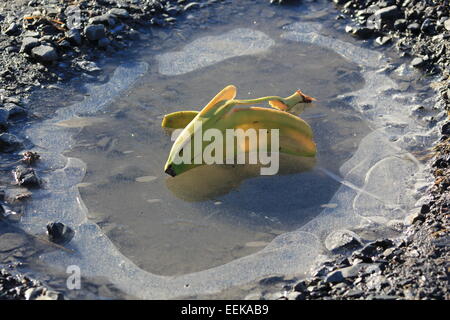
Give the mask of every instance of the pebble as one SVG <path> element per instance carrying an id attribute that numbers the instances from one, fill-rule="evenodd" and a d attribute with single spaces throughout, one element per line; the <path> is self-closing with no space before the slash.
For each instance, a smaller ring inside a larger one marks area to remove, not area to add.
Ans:
<path id="1" fill-rule="evenodd" d="M 40 41 L 38 39 L 31 37 L 25 37 L 22 41 L 20 52 L 30 53 L 32 49 L 40 45 Z"/>
<path id="2" fill-rule="evenodd" d="M 66 34 L 66 36 L 67 40 L 71 42 L 73 44 L 78 46 L 81 45 L 82 41 L 82 38 L 79 30 L 77 29 L 70 29 Z"/>
<path id="3" fill-rule="evenodd" d="M 106 35 L 106 31 L 104 26 L 100 24 L 93 24 L 86 27 L 85 26 L 84 32 L 87 38 L 92 41 L 95 41 L 105 37 Z"/>
<path id="4" fill-rule="evenodd" d="M 444 23 L 444 28 L 448 31 L 450 31 L 450 19 L 447 19 Z"/>
<path id="5" fill-rule="evenodd" d="M 40 185 L 39 180 L 35 172 L 32 168 L 26 168 L 23 166 L 17 166 L 13 173 L 14 173 L 14 175 L 15 179 L 19 186 L 23 186 L 36 187 Z"/>
<path id="6" fill-rule="evenodd" d="M 129 18 L 130 15 L 129 14 L 127 10 L 122 8 L 114 8 L 110 10 L 109 11 L 110 14 L 119 18 Z"/>
<path id="7" fill-rule="evenodd" d="M 361 238 L 355 233 L 349 230 L 336 230 L 327 236 L 324 242 L 326 248 L 330 251 L 336 253 L 343 250 L 348 250 L 355 249 L 362 246 Z"/>
<path id="8" fill-rule="evenodd" d="M 19 25 L 15 23 L 11 23 L 8 27 L 3 33 L 6 35 L 11 36 L 17 35 L 20 31 Z"/>
<path id="9" fill-rule="evenodd" d="M 41 62 L 50 62 L 54 61 L 58 59 L 58 55 L 56 51 L 52 46 L 44 45 L 40 45 L 38 46 L 33 48 L 31 51 L 32 56 Z"/>
<path id="10" fill-rule="evenodd" d="M 14 135 L 9 133 L 1 133 L 0 136 L 0 152 L 2 152 L 7 151 L 20 146 L 21 145 L 21 141 Z"/>
<path id="11" fill-rule="evenodd" d="M 71 241 L 74 236 L 75 232 L 71 228 L 60 222 L 52 222 L 47 225 L 47 233 L 50 241 L 61 245 L 66 244 Z"/>
<path id="12" fill-rule="evenodd" d="M 385 22 L 394 19 L 400 18 L 402 14 L 398 7 L 395 5 L 393 5 L 388 7 L 377 10 L 374 14 L 374 16 L 380 18 L 382 22 Z"/>

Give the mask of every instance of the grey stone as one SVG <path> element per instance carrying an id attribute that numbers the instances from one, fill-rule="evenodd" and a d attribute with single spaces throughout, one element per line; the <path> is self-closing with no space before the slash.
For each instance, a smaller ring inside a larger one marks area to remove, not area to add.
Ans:
<path id="1" fill-rule="evenodd" d="M 360 264 L 359 264 L 344 268 L 336 270 L 332 272 L 325 278 L 325 282 L 330 283 L 338 283 L 343 281 L 348 278 L 356 278 L 358 275 L 361 269 L 371 264 L 362 263 Z"/>
<path id="2" fill-rule="evenodd" d="M 349 250 L 357 248 L 362 246 L 361 240 L 357 234 L 351 231 L 347 230 L 336 230 L 328 235 L 325 241 L 325 247 L 332 252 L 336 252 L 344 250 Z"/>
<path id="3" fill-rule="evenodd" d="M 33 169 L 31 168 L 26 168 L 23 166 L 19 166 L 13 171 L 15 179 L 19 186 L 39 186 L 39 180 L 36 175 Z"/>
<path id="4" fill-rule="evenodd" d="M 100 24 L 112 26 L 116 24 L 116 20 L 114 16 L 111 14 L 104 14 L 102 15 L 90 18 L 89 20 L 89 24 Z"/>
<path id="5" fill-rule="evenodd" d="M 32 49 L 40 45 L 40 41 L 38 39 L 31 37 L 25 37 L 22 41 L 20 52 L 30 53 Z"/>
<path id="6" fill-rule="evenodd" d="M 71 241 L 71 240 L 74 236 L 75 233 L 71 228 L 60 222 L 52 222 L 47 225 L 47 231 L 50 242 L 51 241 L 58 244 L 66 244 Z"/>
<path id="7" fill-rule="evenodd" d="M 375 40 L 378 45 L 382 46 L 388 43 L 392 40 L 392 37 L 388 36 L 379 36 L 381 37 L 377 37 L 376 40 Z"/>
<path id="8" fill-rule="evenodd" d="M 447 19 L 444 23 L 444 28 L 448 31 L 450 31 L 450 19 Z"/>
<path id="9" fill-rule="evenodd" d="M 84 32 L 87 38 L 92 41 L 95 41 L 105 37 L 106 33 L 105 27 L 101 24 L 93 24 L 86 27 L 85 26 Z"/>
<path id="10" fill-rule="evenodd" d="M 6 103 L 2 108 L 8 112 L 8 118 L 9 118 L 20 115 L 24 115 L 27 113 L 25 109 L 21 107 L 14 103 Z"/>
<path id="11" fill-rule="evenodd" d="M 127 10 L 122 8 L 114 8 L 110 10 L 109 11 L 110 14 L 119 18 L 128 18 L 129 16 L 129 14 Z"/>
<path id="12" fill-rule="evenodd" d="M 58 55 L 56 51 L 53 47 L 46 45 L 41 45 L 36 47 L 31 50 L 32 56 L 41 62 L 50 62 L 54 61 L 58 59 Z"/>
<path id="13" fill-rule="evenodd" d="M 11 23 L 6 29 L 3 33 L 6 35 L 11 36 L 16 35 L 20 32 L 19 25 L 15 23 Z"/>
<path id="14" fill-rule="evenodd" d="M 9 133 L 1 133 L 0 136 L 0 151 L 5 150 L 6 150 L 17 147 L 21 145 L 21 141 L 14 135 Z"/>
<path id="15" fill-rule="evenodd" d="M 393 5 L 388 7 L 377 10 L 374 14 L 376 18 L 377 17 L 380 18 L 382 22 L 386 22 L 386 21 L 398 18 L 400 18 L 402 14 L 398 7 L 395 5 Z"/>
<path id="16" fill-rule="evenodd" d="M 80 46 L 82 42 L 82 40 L 81 35 L 79 30 L 77 29 L 71 29 L 66 33 L 66 37 L 72 44 Z"/>
<path id="17" fill-rule="evenodd" d="M 405 218 L 405 222 L 407 225 L 411 225 L 416 223 L 419 222 L 424 221 L 425 217 L 420 211 L 417 211 L 409 215 Z"/>

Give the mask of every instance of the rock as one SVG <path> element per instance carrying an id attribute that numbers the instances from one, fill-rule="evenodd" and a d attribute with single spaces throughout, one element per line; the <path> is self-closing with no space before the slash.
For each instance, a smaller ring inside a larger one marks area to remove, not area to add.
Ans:
<path id="1" fill-rule="evenodd" d="M 41 62 L 50 62 L 54 61 L 58 59 L 58 55 L 56 51 L 53 47 L 46 45 L 41 45 L 32 49 L 31 52 L 32 56 Z"/>
<path id="2" fill-rule="evenodd" d="M 431 20 L 431 19 L 426 18 L 423 22 L 420 29 L 423 33 L 427 34 L 432 35 L 436 33 L 436 22 Z"/>
<path id="3" fill-rule="evenodd" d="M 386 249 L 393 246 L 394 244 L 393 240 L 387 239 L 380 239 L 382 240 L 377 240 L 369 243 L 364 246 L 359 252 L 364 256 L 372 256 L 376 255 Z"/>
<path id="4" fill-rule="evenodd" d="M 377 37 L 376 40 L 375 40 L 378 45 L 382 46 L 388 43 L 392 40 L 392 37 L 388 36 L 379 36 L 381 37 Z"/>
<path id="5" fill-rule="evenodd" d="M 374 14 L 375 17 L 378 18 L 384 23 L 394 19 L 400 18 L 402 16 L 402 12 L 400 10 L 396 5 L 393 5 L 388 7 L 377 10 Z"/>
<path id="6" fill-rule="evenodd" d="M 89 24 L 101 24 L 106 25 L 113 26 L 116 24 L 116 20 L 114 16 L 111 14 L 104 14 L 102 15 L 90 18 L 89 20 Z"/>
<path id="7" fill-rule="evenodd" d="M 18 248 L 24 246 L 27 242 L 27 238 L 25 235 L 17 233 L 5 233 L 0 235 L 0 252 L 7 252 Z"/>
<path id="8" fill-rule="evenodd" d="M 78 46 L 81 45 L 82 41 L 81 35 L 79 30 L 77 29 L 70 29 L 66 34 L 66 36 L 67 40 L 71 42 L 73 44 Z"/>
<path id="9" fill-rule="evenodd" d="M 18 24 L 14 23 L 11 23 L 8 27 L 3 33 L 6 35 L 11 36 L 18 35 L 20 33 L 20 29 Z"/>
<path id="10" fill-rule="evenodd" d="M 425 219 L 425 215 L 423 214 L 419 211 L 418 211 L 409 215 L 405 218 L 405 222 L 407 225 L 411 225 L 416 223 L 419 222 L 423 222 Z"/>
<path id="11" fill-rule="evenodd" d="M 450 19 L 447 19 L 444 23 L 444 28 L 448 31 L 450 31 Z"/>
<path id="12" fill-rule="evenodd" d="M 22 116 L 27 114 L 27 111 L 23 108 L 14 103 L 6 103 L 3 107 L 2 109 L 7 111 L 8 113 L 8 119 L 10 119 L 17 116 Z"/>
<path id="13" fill-rule="evenodd" d="M 356 37 L 362 39 L 369 39 L 377 33 L 375 29 L 367 27 L 353 27 L 352 32 L 350 33 Z"/>
<path id="14" fill-rule="evenodd" d="M 14 135 L 9 133 L 1 133 L 0 136 L 0 152 L 10 151 L 11 150 L 20 146 L 21 145 L 21 141 Z"/>
<path id="15" fill-rule="evenodd" d="M 407 26 L 407 30 L 411 32 L 413 34 L 418 34 L 420 32 L 420 28 L 421 26 L 417 23 L 412 23 Z"/>
<path id="16" fill-rule="evenodd" d="M 127 10 L 122 8 L 114 8 L 110 10 L 109 9 L 109 13 L 114 16 L 120 18 L 129 18 L 130 15 L 129 14 Z"/>
<path id="17" fill-rule="evenodd" d="M 87 72 L 96 72 L 101 71 L 101 69 L 95 62 L 91 61 L 83 60 L 85 61 L 80 61 L 76 62 L 76 65 L 80 68 Z"/>
<path id="18" fill-rule="evenodd" d="M 345 296 L 348 297 L 356 298 L 361 297 L 364 293 L 364 291 L 357 289 L 352 289 L 345 293 Z"/>
<path id="19" fill-rule="evenodd" d="M 105 27 L 101 24 L 93 24 L 85 27 L 84 32 L 86 36 L 89 40 L 94 41 L 104 38 L 106 36 L 106 32 Z"/>
<path id="20" fill-rule="evenodd" d="M 22 43 L 20 51 L 22 53 L 30 53 L 32 49 L 40 45 L 40 41 L 38 39 L 30 37 L 25 37 L 22 41 Z"/>
<path id="21" fill-rule="evenodd" d="M 419 57 L 414 58 L 411 62 L 411 66 L 416 67 L 414 68 L 419 68 L 424 65 L 425 61 L 421 58 Z"/>
<path id="22" fill-rule="evenodd" d="M 47 225 L 47 233 L 50 241 L 61 245 L 66 244 L 71 241 L 71 240 L 74 236 L 75 232 L 69 227 L 60 222 L 52 222 Z"/>
<path id="23" fill-rule="evenodd" d="M 350 250 L 358 248 L 362 246 L 361 240 L 357 234 L 351 231 L 347 230 L 338 230 L 329 234 L 325 240 L 325 247 L 329 250 L 334 253 L 338 253 L 340 251 Z"/>
<path id="24" fill-rule="evenodd" d="M 32 168 L 26 168 L 23 166 L 17 166 L 13 173 L 15 178 L 15 179 L 19 186 L 23 186 L 36 187 L 40 185 L 39 180 L 34 171 Z"/>

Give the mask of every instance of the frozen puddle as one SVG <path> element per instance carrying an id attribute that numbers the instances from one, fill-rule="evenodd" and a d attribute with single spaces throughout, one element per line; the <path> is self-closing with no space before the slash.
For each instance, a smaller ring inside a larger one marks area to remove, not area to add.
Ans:
<path id="1" fill-rule="evenodd" d="M 90 183 L 84 182 L 86 163 L 76 158 L 62 156 L 63 152 L 71 150 L 75 145 L 74 135 L 80 127 L 101 126 L 103 115 L 98 116 L 99 111 L 109 113 L 109 106 L 125 92 L 139 86 L 144 78 L 156 72 L 143 62 L 118 67 L 108 83 L 88 89 L 89 96 L 82 102 L 59 110 L 54 118 L 27 129 L 27 135 L 36 146 L 35 150 L 45 154 L 38 170 L 45 183 L 45 188 L 36 192 L 22 222 L 23 227 L 32 233 L 40 233 L 48 221 L 61 221 L 75 228 L 76 234 L 69 246 L 75 250 L 76 254 L 57 251 L 43 255 L 41 259 L 49 265 L 65 269 L 71 265 L 79 266 L 83 276 L 105 277 L 132 296 L 149 299 L 164 299 L 213 293 L 272 274 L 300 274 L 306 272 L 315 260 L 325 254 L 324 243 L 328 235 L 339 229 L 355 229 L 367 226 L 386 225 L 395 220 L 404 219 L 414 207 L 416 200 L 414 192 L 423 180 L 421 163 L 409 152 L 426 149 L 437 137 L 437 132 L 428 130 L 419 120 L 411 118 L 407 109 L 417 101 L 414 95 L 402 93 L 396 82 L 378 70 L 377 66 L 386 64 L 379 54 L 331 38 L 321 31 L 320 25 L 297 23 L 285 27 L 280 38 L 273 39 L 259 31 L 248 29 L 237 29 L 221 36 L 197 39 L 179 51 L 157 56 L 159 73 L 181 83 L 190 77 L 189 72 L 202 72 L 224 63 L 233 64 L 236 58 L 262 59 L 280 44 L 294 48 L 309 45 L 334 51 L 337 56 L 359 66 L 364 82 L 364 87 L 337 97 L 323 97 L 346 106 L 348 114 L 359 114 L 370 129 L 362 125 L 355 129 L 361 136 L 354 150 L 342 150 L 331 145 L 319 152 L 319 165 L 315 171 L 304 174 L 306 181 L 301 192 L 308 192 L 308 180 L 321 175 L 331 181 L 340 181 L 324 198 L 328 202 L 316 204 L 321 210 L 304 220 L 294 220 L 299 227 L 280 234 L 270 241 L 246 240 L 249 248 L 256 248 L 252 253 L 213 267 L 198 271 L 170 276 L 154 274 L 139 267 L 122 253 L 97 224 L 88 219 L 89 213 L 78 189 L 88 188 Z M 167 187 L 158 176 L 167 154 L 154 154 L 153 172 L 139 172 L 133 183 L 148 186 L 156 185 L 154 192 L 166 192 Z M 165 106 L 154 113 L 155 118 L 149 132 L 157 137 L 151 143 L 160 140 L 156 129 L 163 113 L 174 111 Z M 164 195 L 144 198 L 148 205 L 157 206 L 165 203 Z M 219 206 L 234 198 L 232 192 L 223 199 L 216 199 L 211 202 Z M 199 77 L 199 82 L 192 81 L 193 91 L 191 101 L 203 96 L 197 93 L 195 85 L 205 79 Z M 284 208 L 291 213 L 297 209 L 307 216 L 309 211 L 295 203 L 295 207 Z M 243 186 L 241 192 L 251 192 L 252 183 L 264 185 L 252 180 Z M 166 140 L 155 146 L 156 150 L 163 150 L 171 144 Z M 186 215 L 195 214 L 195 208 L 185 204 Z M 337 158 L 341 152 L 351 153 L 351 158 Z M 230 206 L 231 211 L 249 203 L 238 201 L 236 207 Z M 279 71 L 281 77 L 291 69 L 288 65 Z M 316 135 L 333 125 L 315 128 Z M 124 149 L 122 153 L 129 156 L 137 151 Z M 137 124 L 135 134 L 145 140 Z M 184 100 L 173 100 L 172 106 L 180 105 Z M 278 83 L 274 83 L 274 94 L 286 94 L 277 91 Z M 283 224 L 293 225 L 287 217 Z M 118 115 L 122 114 L 119 106 L 115 106 Z M 314 123 L 314 114 L 312 110 L 310 123 Z M 135 93 L 147 90 L 141 86 Z M 184 92 L 173 94 L 182 98 Z M 254 86 L 256 90 L 259 82 L 255 79 Z M 270 77 L 270 69 L 263 77 Z M 253 92 L 252 96 L 264 95 Z M 120 202 L 128 203 L 127 197 Z M 108 188 L 106 183 L 100 188 Z"/>

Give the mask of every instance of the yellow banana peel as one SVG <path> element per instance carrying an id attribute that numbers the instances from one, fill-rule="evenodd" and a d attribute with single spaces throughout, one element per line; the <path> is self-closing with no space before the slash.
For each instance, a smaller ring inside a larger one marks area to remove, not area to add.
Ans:
<path id="1" fill-rule="evenodd" d="M 293 108 L 316 100 L 304 94 L 299 90 L 289 97 L 284 98 L 276 96 L 269 96 L 256 99 L 244 100 L 235 99 L 237 91 L 236 86 L 230 85 L 221 90 L 201 111 L 181 111 L 168 114 L 163 118 L 162 127 L 168 129 L 183 129 L 175 140 L 164 168 L 165 172 L 172 176 L 176 176 L 198 166 L 206 164 L 202 159 L 203 152 L 207 150 L 211 140 L 203 140 L 203 132 L 212 128 L 216 134 L 220 133 L 225 137 L 227 129 L 242 130 L 246 133 L 248 129 L 255 129 L 258 133 L 257 139 L 265 139 L 267 150 L 270 150 L 272 138 L 270 133 L 263 137 L 259 129 L 278 129 L 279 137 L 279 143 L 277 143 L 278 152 L 301 157 L 314 157 L 316 153 L 316 146 L 313 140 L 313 134 L 310 126 L 301 118 L 288 112 Z M 233 150 L 232 156 L 242 153 L 255 152 L 259 144 L 250 148 L 248 142 L 240 145 L 234 140 L 228 140 L 223 145 L 222 160 L 221 164 L 227 162 L 229 147 Z M 258 104 L 268 102 L 271 108 L 255 107 L 245 107 L 235 108 L 236 106 Z M 179 161 L 184 156 L 186 161 Z M 201 139 L 195 140 L 199 134 Z M 230 142 L 233 146 L 229 146 Z"/>

